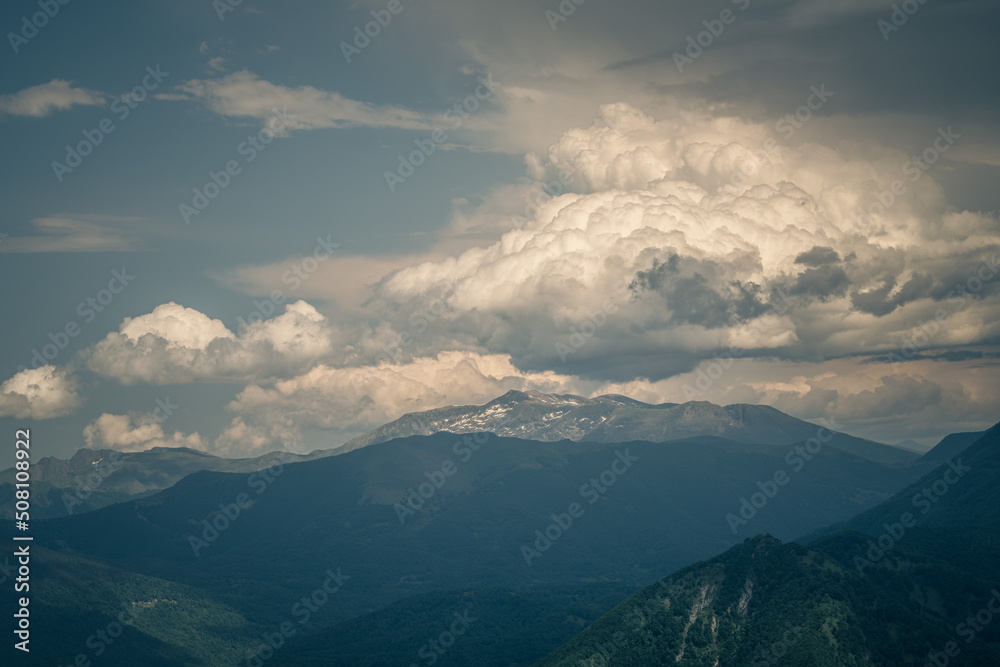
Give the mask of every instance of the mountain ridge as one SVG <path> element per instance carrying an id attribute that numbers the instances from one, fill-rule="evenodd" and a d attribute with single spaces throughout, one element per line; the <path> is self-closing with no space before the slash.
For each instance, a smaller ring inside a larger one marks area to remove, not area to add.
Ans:
<path id="1" fill-rule="evenodd" d="M 701 436 L 715 436 L 749 444 L 789 445 L 809 440 L 825 427 L 795 418 L 767 405 L 737 404 L 721 406 L 705 401 L 651 404 L 613 393 L 589 398 L 570 394 L 546 394 L 535 391 L 512 390 L 481 405 L 448 406 L 419 412 L 411 412 L 351 440 L 334 451 L 342 453 L 401 437 L 447 432 L 456 433 L 491 432 L 504 437 L 515 437 L 549 442 L 563 439 L 604 443 L 637 440 L 663 442 Z M 918 453 L 837 432 L 838 438 L 831 446 L 883 463 L 907 463 L 920 458 Z"/>

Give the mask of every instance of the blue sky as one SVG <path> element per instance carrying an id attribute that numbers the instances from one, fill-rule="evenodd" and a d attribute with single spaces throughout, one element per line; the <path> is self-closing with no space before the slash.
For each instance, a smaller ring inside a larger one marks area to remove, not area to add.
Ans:
<path id="1" fill-rule="evenodd" d="M 301 451 L 332 446 L 407 411 L 485 400 L 512 388 L 583 393 L 620 392 L 648 401 L 765 402 L 802 418 L 834 417 L 853 433 L 887 441 L 915 438 L 929 444 L 947 432 L 986 427 L 996 420 L 997 284 L 992 275 L 998 244 L 1000 148 L 995 85 L 997 11 L 987 2 L 926 3 L 904 20 L 883 2 L 751 1 L 702 3 L 492 3 L 429 1 L 331 3 L 245 1 L 221 15 L 212 2 L 66 3 L 34 33 L 22 25 L 41 11 L 37 2 L 9 2 L 0 12 L 7 43 L 0 50 L 0 131 L 4 139 L 0 265 L 8 323 L 2 330 L 0 425 L 32 425 L 42 453 L 66 456 L 83 445 L 124 449 L 184 445 L 232 456 L 283 448 Z M 69 172 L 53 166 L 73 147 L 101 135 L 100 143 Z M 214 174 L 225 185 L 198 215 L 182 215 Z M 376 36 L 347 62 L 344 45 L 381 17 Z M 35 370 L 31 355 L 67 331 L 65 346 Z M 257 310 L 267 320 L 240 327 Z M 171 415 L 154 412 L 169 397 Z"/>

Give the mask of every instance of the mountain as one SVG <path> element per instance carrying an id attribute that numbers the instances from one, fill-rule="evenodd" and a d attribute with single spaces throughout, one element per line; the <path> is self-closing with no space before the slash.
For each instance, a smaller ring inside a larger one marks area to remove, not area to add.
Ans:
<path id="1" fill-rule="evenodd" d="M 907 439 L 896 443 L 892 443 L 892 446 L 901 449 L 903 449 L 914 452 L 921 455 L 929 451 L 928 447 L 918 442 L 911 439 Z"/>
<path id="2" fill-rule="evenodd" d="M 920 475 L 917 466 L 886 466 L 825 445 L 804 459 L 802 447 L 749 444 L 710 436 L 662 443 L 541 442 L 483 434 L 438 434 L 397 439 L 346 453 L 245 474 L 198 471 L 163 491 L 78 515 L 32 523 L 36 541 L 69 556 L 96 561 L 131 573 L 183 585 L 244 618 L 248 627 L 276 628 L 293 616 L 295 605 L 341 571 L 345 579 L 330 603 L 313 612 L 301 635 L 287 640 L 291 656 L 301 640 L 303 654 L 341 653 L 354 628 L 387 628 L 391 619 L 418 617 L 414 627 L 425 628 L 441 622 L 441 591 L 481 591 L 480 609 L 496 611 L 480 626 L 492 642 L 506 636 L 534 637 L 517 660 L 539 659 L 598 615 L 603 599 L 588 587 L 604 582 L 624 594 L 688 563 L 713 556 L 761 530 L 788 539 L 870 508 Z M 421 648 L 403 644 L 412 637 L 386 632 L 378 642 L 394 656 Z M 506 610 L 502 589 L 514 589 L 524 602 L 524 613 L 513 619 Z M 66 633 L 55 647 L 71 651 L 86 641 L 86 635 Z M 476 663 L 501 667 L 515 658 L 499 650 Z M 66 597 L 67 613 L 76 609 L 73 597 Z M 88 573 L 80 570 L 80 585 L 88 585 Z"/>
<path id="3" fill-rule="evenodd" d="M 313 633 L 294 637 L 276 653 L 268 665 L 296 667 L 379 667 L 386 665 L 428 664 L 432 659 L 435 665 L 494 665 L 507 667 L 530 664 L 546 653 L 548 649 L 568 641 L 584 627 L 609 610 L 631 591 L 617 583 L 591 583 L 585 586 L 545 586 L 526 589 L 501 588 L 497 589 L 440 591 L 413 596 L 379 610 Z M 457 619 L 456 615 L 469 623 L 457 627 L 461 632 L 452 646 L 431 643 Z"/>
<path id="4" fill-rule="evenodd" d="M 545 667 L 587 664 L 642 665 L 781 665 L 945 665 L 958 655 L 968 665 L 992 665 L 1000 662 L 1000 624 L 989 624 L 1000 601 L 1000 424 L 946 463 L 883 503 L 842 524 L 807 545 L 782 543 L 768 535 L 757 536 L 713 559 L 683 569 L 634 594 L 537 665 Z"/>
<path id="5" fill-rule="evenodd" d="M 806 441 L 816 436 L 819 426 L 794 418 L 768 406 L 740 404 L 721 406 L 701 401 L 652 405 L 619 395 L 605 395 L 590 399 L 579 396 L 513 390 L 483 405 L 454 406 L 407 414 L 366 434 L 345 443 L 338 451 L 349 451 L 396 438 L 440 432 L 465 433 L 488 431 L 503 436 L 548 441 L 564 439 L 604 443 L 638 440 L 662 442 L 700 436 L 715 436 L 742 443 L 784 446 Z M 919 457 L 913 452 L 838 433 L 831 446 L 882 463 L 907 463 Z"/>
<path id="6" fill-rule="evenodd" d="M 566 439 L 606 443 L 639 440 L 662 442 L 700 436 L 715 436 L 742 443 L 784 446 L 813 439 L 822 428 L 765 406 L 737 405 L 722 407 L 706 402 L 650 404 L 615 394 L 588 399 L 578 396 L 512 391 L 482 406 L 449 407 L 406 415 L 336 449 L 318 450 L 306 455 L 273 452 L 248 459 L 225 459 L 187 448 L 158 448 L 132 453 L 82 448 L 67 460 L 46 456 L 32 466 L 34 518 L 51 518 L 84 512 L 167 489 L 186 475 L 202 470 L 225 472 L 250 472 L 271 466 L 279 455 L 286 461 L 304 461 L 349 452 L 361 447 L 411 435 L 428 435 L 439 432 L 466 433 L 493 431 L 505 436 L 551 441 Z M 835 432 L 827 446 L 885 464 L 907 465 L 918 457 L 910 451 Z M 0 518 L 13 519 L 15 499 L 14 468 L 0 472 Z"/>
<path id="7" fill-rule="evenodd" d="M 203 470 L 227 472 L 252 472 L 270 467 L 277 461 L 302 461 L 329 455 L 330 450 L 314 452 L 308 455 L 273 452 L 256 457 L 240 459 L 226 459 L 188 448 L 157 447 L 141 452 L 124 453 L 113 450 L 93 450 L 81 447 L 70 459 L 44 457 L 32 465 L 32 517 L 38 519 L 51 518 L 88 511 L 166 489 L 191 473 Z M 15 468 L 0 471 L 0 518 L 13 519 L 15 501 Z"/>
<path id="8" fill-rule="evenodd" d="M 885 532 L 885 525 L 899 522 L 902 515 L 909 514 L 918 519 L 921 527 L 944 528 L 964 528 L 976 526 L 1000 526 L 1000 423 L 984 433 L 970 445 L 886 501 L 846 521 L 818 531 L 814 537 L 840 530 L 860 532 L 878 536 Z M 950 446 L 954 441 L 946 442 L 941 442 Z"/>
<path id="9" fill-rule="evenodd" d="M 1000 627 L 994 625 L 977 634 L 962 621 L 1000 597 L 996 567 L 987 574 L 969 573 L 959 567 L 924 553 L 900 553 L 892 574 L 863 576 L 835 556 L 796 544 L 783 544 L 768 535 L 759 535 L 713 559 L 683 569 L 633 595 L 540 662 L 537 667 L 576 667 L 580 665 L 616 665 L 627 666 L 674 665 L 682 667 L 713 665 L 815 667 L 924 665 L 948 665 L 946 650 L 959 651 L 964 665 L 994 665 L 1000 655 Z M 978 546 L 977 555 L 994 559 L 999 553 L 995 543 L 990 547 Z M 975 644 L 964 643 L 972 634 Z"/>
<path id="10" fill-rule="evenodd" d="M 30 545 L 30 603 L 30 658 L 20 662 L 26 665 L 100 665 L 108 667 L 134 667 L 138 665 L 199 665 L 205 667 L 231 667 L 243 658 L 246 646 L 251 645 L 268 628 L 250 621 L 231 606 L 215 601 L 212 595 L 202 590 L 160 578 L 143 575 L 72 554 L 53 551 L 36 542 Z M 2 595 L 0 607 L 6 618 L 12 618 L 16 610 L 15 595 Z M 0 583 L 6 580 L 8 560 L 0 570 Z M 20 664 L 12 656 L 4 664 Z"/>
<path id="11" fill-rule="evenodd" d="M 935 446 L 923 455 L 922 459 L 926 461 L 944 462 L 961 452 L 983 436 L 987 432 L 968 432 L 956 433 L 946 436 Z"/>

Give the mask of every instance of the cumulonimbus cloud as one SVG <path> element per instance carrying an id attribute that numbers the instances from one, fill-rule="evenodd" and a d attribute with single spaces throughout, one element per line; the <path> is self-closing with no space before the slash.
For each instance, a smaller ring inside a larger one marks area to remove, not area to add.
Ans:
<path id="1" fill-rule="evenodd" d="M 467 332 L 464 341 L 486 353 L 510 353 L 518 368 L 564 368 L 576 374 L 621 381 L 634 377 L 661 378 L 687 371 L 719 350 L 738 345 L 753 355 L 814 359 L 891 348 L 899 334 L 942 307 L 949 296 L 984 270 L 995 275 L 999 242 L 992 216 L 950 210 L 939 185 L 904 153 L 876 146 L 844 143 L 836 149 L 815 144 L 785 145 L 764 125 L 688 112 L 660 122 L 625 104 L 604 106 L 592 127 L 567 131 L 545 156 L 528 159 L 531 171 L 554 197 L 542 196 L 521 225 L 490 246 L 471 249 L 455 257 L 399 270 L 379 284 L 376 294 L 390 323 L 419 295 L 448 288 L 446 326 Z M 950 341 L 971 345 L 998 333 L 1000 280 L 982 282 L 963 307 L 980 315 L 983 323 Z M 898 180 L 906 185 L 890 207 L 877 208 L 877 196 Z M 584 326 L 588 343 L 560 356 L 559 352 Z"/>

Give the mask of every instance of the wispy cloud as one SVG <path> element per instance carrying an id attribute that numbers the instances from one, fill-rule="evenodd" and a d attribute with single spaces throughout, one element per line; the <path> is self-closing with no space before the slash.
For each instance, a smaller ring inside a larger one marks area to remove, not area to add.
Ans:
<path id="1" fill-rule="evenodd" d="M 272 117 L 277 109 L 286 111 L 294 118 L 290 130 L 305 130 L 359 126 L 378 127 L 393 127 L 407 129 L 432 129 L 438 126 L 438 122 L 424 114 L 400 107 L 373 105 L 344 97 L 338 93 L 307 86 L 292 88 L 275 84 L 261 79 L 253 72 L 243 70 L 218 79 L 190 80 L 178 85 L 174 94 L 157 95 L 158 99 L 171 100 L 186 99 L 199 101 L 211 111 L 227 118 L 256 119 L 263 122 Z"/>
<path id="2" fill-rule="evenodd" d="M 207 67 L 213 72 L 220 72 L 225 70 L 227 66 L 227 58 L 221 57 L 215 57 L 211 59 L 207 62 Z"/>
<path id="3" fill-rule="evenodd" d="M 94 215 L 60 215 L 33 219 L 31 224 L 39 235 L 4 238 L 0 246 L 0 253 L 103 252 L 144 250 L 147 246 L 135 226 L 142 218 L 123 218 Z"/>
<path id="4" fill-rule="evenodd" d="M 68 109 L 76 105 L 86 105 L 99 106 L 105 103 L 105 95 L 97 91 L 72 86 L 72 82 L 60 79 L 54 79 L 48 83 L 30 87 L 16 93 L 0 96 L 0 110 L 3 114 L 41 118 L 49 115 L 54 111 Z"/>

